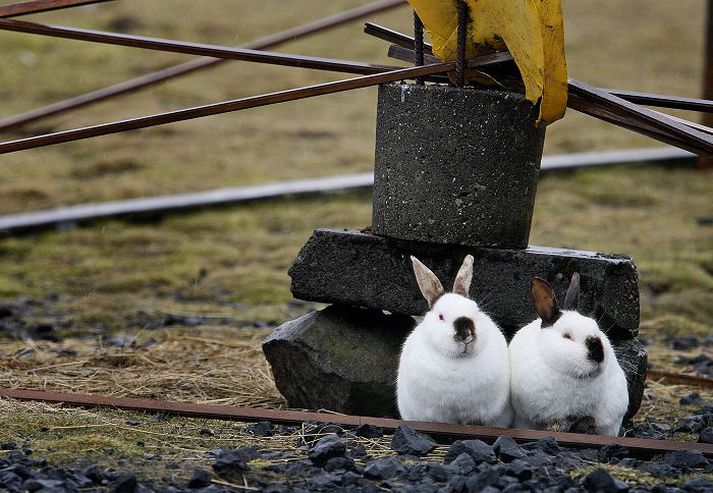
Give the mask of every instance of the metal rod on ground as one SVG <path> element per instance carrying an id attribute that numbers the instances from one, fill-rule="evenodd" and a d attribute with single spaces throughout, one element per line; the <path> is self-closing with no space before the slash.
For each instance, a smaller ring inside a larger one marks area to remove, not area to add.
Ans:
<path id="1" fill-rule="evenodd" d="M 94 103 L 150 87 L 156 84 L 201 70 L 216 66 L 229 60 L 210 57 L 203 57 L 169 67 L 132 79 L 39 108 L 20 114 L 0 119 L 0 131 L 16 127 L 88 106 Z M 338 27 L 350 22 L 404 5 L 406 0 L 382 0 L 346 11 L 328 17 L 257 39 L 241 47 L 249 49 L 267 49 L 297 39 Z"/>
<path id="2" fill-rule="evenodd" d="M 224 113 L 237 111 L 329 94 L 347 91 L 394 81 L 447 72 L 455 69 L 455 62 L 439 63 L 390 71 L 383 73 L 314 85 L 235 100 L 120 121 L 0 143 L 0 154 L 7 153 L 79 140 L 110 134 Z"/>
<path id="3" fill-rule="evenodd" d="M 260 421 L 265 420 L 280 424 L 298 424 L 309 420 L 351 426 L 370 424 L 381 427 L 388 431 L 394 431 L 403 423 L 418 431 L 427 434 L 436 439 L 450 441 L 454 439 L 477 438 L 492 441 L 505 434 L 520 442 L 529 442 L 552 436 L 562 446 L 581 448 L 596 447 L 617 444 L 628 448 L 632 454 L 648 456 L 683 449 L 698 450 L 708 456 L 713 456 L 713 445 L 702 443 L 593 435 L 544 431 L 425 422 L 405 421 L 394 419 L 300 411 L 277 410 L 198 404 L 139 398 L 120 398 L 108 396 L 81 394 L 66 394 L 54 392 L 19 389 L 0 389 L 0 397 L 29 401 L 38 401 L 84 407 L 107 407 L 132 411 L 169 413 L 188 417 L 248 421 Z"/>
<path id="4" fill-rule="evenodd" d="M 58 26 L 53 26 L 21 21 L 0 20 L 0 30 L 12 31 L 54 37 L 130 47 L 195 55 L 209 55 L 214 57 L 275 65 L 340 72 L 366 74 L 383 72 L 397 67 L 374 65 L 367 63 L 338 60 L 333 59 L 238 48 L 149 37 Z"/>
<path id="5" fill-rule="evenodd" d="M 708 377 L 703 377 L 692 375 L 653 370 L 647 370 L 647 378 L 650 380 L 656 380 L 673 385 L 682 385 L 713 389 L 713 379 Z"/>
<path id="6" fill-rule="evenodd" d="M 55 226 L 75 225 L 81 222 L 104 218 L 175 212 L 290 196 L 349 191 L 370 188 L 374 182 L 373 172 L 313 179 L 271 183 L 253 186 L 224 188 L 198 192 L 67 206 L 54 209 L 0 216 L 0 236 Z M 619 151 L 593 152 L 545 156 L 541 164 L 541 173 L 617 165 L 655 164 L 672 166 L 691 165 L 695 162 L 695 155 L 675 148 L 656 148 Z"/>
<path id="7" fill-rule="evenodd" d="M 7 18 L 44 12 L 68 8 L 88 5 L 90 4 L 101 3 L 114 0 L 33 0 L 0 6 L 0 18 Z"/>

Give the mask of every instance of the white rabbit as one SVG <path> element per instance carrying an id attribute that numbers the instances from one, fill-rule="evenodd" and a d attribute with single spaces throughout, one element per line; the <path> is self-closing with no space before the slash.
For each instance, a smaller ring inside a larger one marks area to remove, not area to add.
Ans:
<path id="1" fill-rule="evenodd" d="M 577 312 L 580 285 L 579 274 L 575 273 L 565 296 L 564 309 L 560 309 L 551 286 L 539 277 L 531 281 L 531 293 L 535 309 L 540 318 L 525 326 L 516 333 L 509 345 L 511 368 L 511 402 L 516 415 L 514 426 L 557 431 L 568 431 L 569 425 L 582 418 L 593 418 L 597 434 L 617 436 L 629 402 L 626 378 L 607 337 L 599 328 L 596 321 Z"/>
<path id="2" fill-rule="evenodd" d="M 444 294 L 444 290 L 436 275 L 415 257 L 411 257 L 417 282 L 431 309 L 408 337 L 402 348 L 397 379 L 397 402 L 402 419 L 467 424 L 475 424 L 506 427 L 511 424 L 513 415 L 509 400 L 509 369 L 507 343 L 499 328 L 468 296 L 473 271 L 473 257 L 468 255 L 464 260 L 455 280 L 452 293 Z"/>

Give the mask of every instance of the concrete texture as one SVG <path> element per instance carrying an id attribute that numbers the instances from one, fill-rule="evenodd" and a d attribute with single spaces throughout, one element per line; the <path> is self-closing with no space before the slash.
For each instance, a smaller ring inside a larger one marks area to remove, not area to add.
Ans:
<path id="1" fill-rule="evenodd" d="M 401 346 L 414 324 L 410 317 L 386 315 L 379 311 L 331 306 L 319 312 L 315 312 L 284 324 L 264 341 L 263 350 L 271 365 L 277 387 L 286 398 L 291 407 L 315 409 L 322 408 L 344 413 L 377 416 L 398 416 L 395 397 L 395 383 Z M 635 414 L 641 403 L 646 375 L 646 351 L 638 340 L 612 341 L 619 362 L 627 375 L 630 397 L 629 416 Z"/>
<path id="2" fill-rule="evenodd" d="M 290 407 L 317 409 L 322 408 L 351 414 L 377 416 L 395 416 L 397 412 L 395 394 L 395 385 L 401 344 L 415 324 L 411 317 L 384 314 L 380 311 L 331 306 L 319 312 L 315 312 L 281 325 L 263 342 L 263 351 L 272 368 L 276 386 L 288 401 Z"/>
<path id="3" fill-rule="evenodd" d="M 418 85 L 394 83 L 380 86 L 378 99 L 373 220 L 373 233 L 403 239 L 453 244 L 507 248 L 525 248 L 528 242 L 545 131 L 534 126 L 536 112 L 531 104 L 517 94 L 500 91 L 457 88 L 445 85 Z"/>
<path id="4" fill-rule="evenodd" d="M 289 271 L 292 292 L 295 297 L 304 300 L 360 306 L 407 314 L 424 314 L 428 305 L 419 293 L 408 255 L 415 255 L 439 276 L 446 290 L 450 290 L 458 268 L 467 253 L 475 257 L 471 296 L 509 335 L 536 318 L 529 292 L 530 281 L 535 275 L 544 278 L 552 285 L 561 302 L 573 272 L 580 272 L 582 288 L 579 311 L 600 321 L 600 327 L 607 331 L 611 338 L 629 339 L 638 333 L 639 321 L 638 277 L 635 265 L 628 257 L 583 251 L 536 247 L 512 250 L 454 246 L 396 240 L 358 231 L 321 229 L 316 231 L 304 246 Z"/>

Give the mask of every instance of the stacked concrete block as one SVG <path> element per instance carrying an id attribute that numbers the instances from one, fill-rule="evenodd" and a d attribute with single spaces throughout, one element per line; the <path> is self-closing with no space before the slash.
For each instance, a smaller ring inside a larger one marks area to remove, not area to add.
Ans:
<path id="1" fill-rule="evenodd" d="M 412 273 L 409 255 L 416 255 L 440 277 L 448 290 L 465 255 L 474 255 L 474 277 L 470 294 L 509 336 L 536 317 L 529 295 L 529 281 L 536 276 L 545 278 L 562 298 L 573 272 L 581 273 L 580 313 L 593 317 L 606 329 L 629 380 L 630 416 L 640 407 L 646 371 L 646 351 L 637 339 L 639 316 L 638 278 L 635 265 L 629 257 L 574 250 L 527 246 L 545 131 L 534 126 L 535 109 L 520 96 L 511 93 L 431 85 L 389 84 L 379 88 L 373 226 L 363 231 L 316 230 L 301 251 L 290 270 L 292 294 L 299 299 L 333 304 L 326 309 L 283 324 L 265 342 L 262 349 L 271 365 L 277 386 L 292 407 L 333 410 L 353 414 L 395 416 L 395 382 L 400 346 L 414 325 L 413 315 L 422 315 L 427 309 Z"/>

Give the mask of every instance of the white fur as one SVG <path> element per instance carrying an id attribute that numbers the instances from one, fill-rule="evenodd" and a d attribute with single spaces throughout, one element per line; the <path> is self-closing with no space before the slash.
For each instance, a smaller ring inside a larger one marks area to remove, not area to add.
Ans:
<path id="1" fill-rule="evenodd" d="M 562 311 L 560 318 L 550 327 L 541 328 L 542 321 L 538 319 L 519 330 L 515 335 L 509 345 L 511 367 L 511 402 L 516 415 L 514 426 L 533 429 L 542 428 L 554 421 L 571 417 L 582 417 L 589 416 L 594 417 L 598 435 L 617 436 L 628 405 L 628 393 L 625 375 L 616 358 L 608 338 L 598 327 L 595 321 L 574 311 Z M 600 338 L 604 349 L 604 359 L 600 365 L 588 359 L 584 340 L 591 336 Z M 562 337 L 566 333 L 572 336 L 572 340 Z"/>
<path id="2" fill-rule="evenodd" d="M 397 400 L 402 419 L 411 420 L 510 427 L 513 415 L 509 400 L 509 367 L 507 343 L 502 333 L 493 321 L 479 309 L 475 302 L 461 295 L 450 293 L 441 296 L 421 322 L 409 336 L 403 345 L 397 379 Z M 454 339 L 453 320 L 465 316 L 475 321 L 475 340 L 467 345 Z M 439 318 L 439 313 L 444 316 L 443 322 Z"/>

